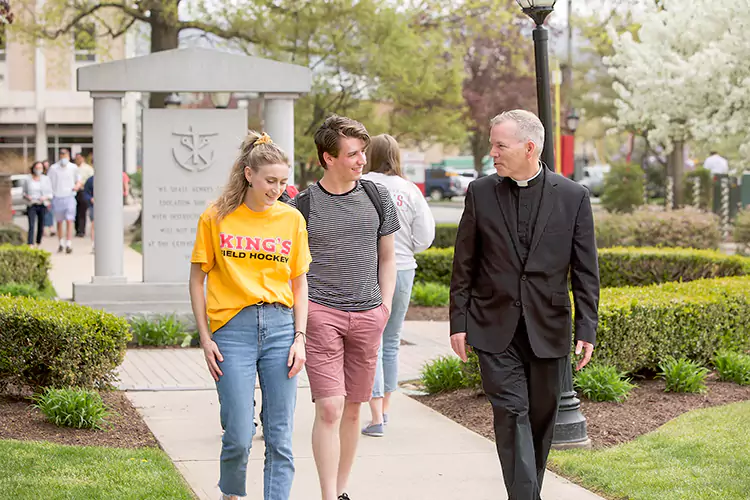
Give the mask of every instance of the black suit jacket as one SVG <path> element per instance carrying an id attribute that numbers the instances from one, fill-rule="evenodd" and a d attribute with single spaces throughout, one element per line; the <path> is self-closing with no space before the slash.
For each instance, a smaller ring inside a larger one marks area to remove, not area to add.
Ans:
<path id="1" fill-rule="evenodd" d="M 532 350 L 540 358 L 558 358 L 567 355 L 571 348 L 571 307 L 568 289 L 568 276 L 570 271 L 575 307 L 575 339 L 595 343 L 598 318 L 599 284 L 598 262 L 593 219 L 588 191 L 579 184 L 547 170 L 544 181 L 543 194 L 526 264 L 522 262 L 518 252 L 517 211 L 510 193 L 512 180 L 499 177 L 495 174 L 475 180 L 469 186 L 457 235 L 450 292 L 450 334 L 466 332 L 469 345 L 490 353 L 502 353 L 510 344 L 523 311 Z"/>

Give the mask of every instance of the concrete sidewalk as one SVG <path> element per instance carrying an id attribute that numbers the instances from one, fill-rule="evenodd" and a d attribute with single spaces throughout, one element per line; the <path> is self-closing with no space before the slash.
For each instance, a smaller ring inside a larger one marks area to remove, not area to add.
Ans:
<path id="1" fill-rule="evenodd" d="M 349 492 L 353 500 L 469 500 L 500 500 L 507 499 L 494 444 L 403 394 L 398 392 L 393 396 L 389 427 L 384 438 L 361 438 Z M 219 496 L 217 487 L 221 432 L 216 391 L 205 367 L 201 349 L 134 349 L 128 351 L 124 362 L 119 369 L 120 385 L 154 434 L 200 499 L 215 500 Z M 291 500 L 308 500 L 320 497 L 310 438 L 314 408 L 311 402 L 307 380 L 303 373 L 299 380 L 298 402 L 295 417 L 294 448 L 297 468 Z M 426 361 L 451 352 L 448 341 L 448 326 L 446 322 L 406 322 L 403 335 L 406 344 L 401 347 L 400 376 L 401 381 L 418 378 L 420 368 Z M 42 246 L 53 253 L 50 277 L 61 299 L 71 299 L 73 282 L 88 281 L 93 273 L 94 261 L 89 239 L 75 239 L 73 254 L 57 254 L 57 238 L 47 238 Z M 545 500 L 592 500 L 601 498 L 549 472 L 543 490 Z M 248 468 L 248 498 L 262 498 L 263 440 L 256 436 Z M 125 247 L 125 274 L 129 280 L 141 281 L 142 260 L 140 254 Z M 364 405 L 361 421 L 366 422 L 369 411 Z"/>

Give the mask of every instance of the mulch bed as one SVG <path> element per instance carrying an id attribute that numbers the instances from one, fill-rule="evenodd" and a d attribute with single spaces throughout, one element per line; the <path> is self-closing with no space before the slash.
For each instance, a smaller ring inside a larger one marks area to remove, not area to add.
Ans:
<path id="1" fill-rule="evenodd" d="M 405 318 L 408 321 L 449 321 L 449 307 L 431 307 L 410 305 Z"/>
<path id="2" fill-rule="evenodd" d="M 732 383 L 718 382 L 713 376 L 707 381 L 708 392 L 704 394 L 681 394 L 664 392 L 664 382 L 660 380 L 641 380 L 624 403 L 598 403 L 582 399 L 582 411 L 587 420 L 588 434 L 594 448 L 606 447 L 629 441 L 641 435 L 652 431 L 681 414 L 691 410 L 750 400 L 750 386 L 740 386 Z M 451 393 L 416 397 L 419 401 L 460 424 L 494 441 L 492 425 L 492 411 L 489 403 L 484 395 L 475 390 L 464 389 Z"/>
<path id="3" fill-rule="evenodd" d="M 117 391 L 100 392 L 103 401 L 109 410 L 110 416 L 106 419 L 110 425 L 106 425 L 104 430 L 75 429 L 57 426 L 47 421 L 44 415 L 30 404 L 29 399 L 20 396 L 0 395 L 0 439 L 10 439 L 34 441 L 46 441 L 65 445 L 134 448 L 153 447 L 157 446 L 157 441 L 123 392 Z"/>

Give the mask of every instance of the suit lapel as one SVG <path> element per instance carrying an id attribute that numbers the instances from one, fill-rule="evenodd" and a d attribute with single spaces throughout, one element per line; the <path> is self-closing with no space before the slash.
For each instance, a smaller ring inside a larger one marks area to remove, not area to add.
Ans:
<path id="1" fill-rule="evenodd" d="M 529 258 L 534 252 L 540 241 L 556 203 L 556 191 L 555 187 L 557 183 L 554 172 L 545 171 L 543 193 L 542 198 L 538 213 L 531 244 L 529 251 Z"/>
<path id="2" fill-rule="evenodd" d="M 517 214 L 516 209 L 513 205 L 512 198 L 510 191 L 510 180 L 501 178 L 497 184 L 495 189 L 498 202 L 503 219 L 509 236 L 511 240 L 517 257 L 520 263 L 521 258 L 519 252 L 520 244 L 517 232 Z"/>

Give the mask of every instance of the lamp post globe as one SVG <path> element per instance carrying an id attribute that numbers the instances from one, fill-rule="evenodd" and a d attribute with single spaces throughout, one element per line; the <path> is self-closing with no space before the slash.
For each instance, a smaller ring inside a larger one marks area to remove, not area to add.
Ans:
<path id="1" fill-rule="evenodd" d="M 524 13 L 532 19 L 536 26 L 533 32 L 537 94 L 538 116 L 545 129 L 545 137 L 542 160 L 548 168 L 555 168 L 555 153 L 553 139 L 553 120 L 551 102 L 548 44 L 549 35 L 544 23 L 547 17 L 553 12 L 556 0 L 516 0 Z M 554 430 L 552 445 L 556 448 L 590 447 L 590 441 L 587 435 L 585 418 L 580 410 L 580 402 L 573 388 L 572 367 L 569 354 L 561 365 L 561 397 Z"/>
<path id="2" fill-rule="evenodd" d="M 231 100 L 232 94 L 231 92 L 214 92 L 216 93 L 211 93 L 210 97 L 211 101 L 215 108 L 219 109 L 223 109 L 227 108 Z"/>
<path id="3" fill-rule="evenodd" d="M 569 131 L 574 135 L 576 131 L 580 120 L 580 116 L 575 108 L 571 108 L 570 112 L 566 118 L 566 124 Z"/>

